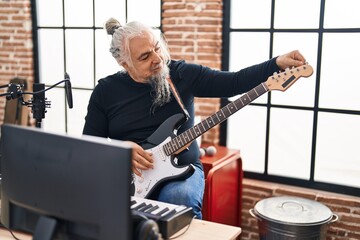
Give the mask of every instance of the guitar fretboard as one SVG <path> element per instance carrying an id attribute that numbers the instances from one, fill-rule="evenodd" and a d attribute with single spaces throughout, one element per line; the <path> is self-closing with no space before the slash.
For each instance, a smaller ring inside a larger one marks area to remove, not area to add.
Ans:
<path id="1" fill-rule="evenodd" d="M 244 94 L 234 101 L 228 104 L 215 113 L 191 128 L 190 128 L 177 136 L 163 146 L 165 153 L 169 156 L 175 153 L 194 140 L 198 137 L 225 120 L 233 114 L 242 108 L 247 105 L 260 96 L 269 91 L 269 90 L 265 83 L 262 83 L 257 86 L 251 90 Z"/>

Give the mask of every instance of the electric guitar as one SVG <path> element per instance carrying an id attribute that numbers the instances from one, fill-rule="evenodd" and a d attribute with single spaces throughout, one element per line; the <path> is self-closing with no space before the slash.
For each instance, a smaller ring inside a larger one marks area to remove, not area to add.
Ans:
<path id="1" fill-rule="evenodd" d="M 154 161 L 154 168 L 142 172 L 141 178 L 133 173 L 133 195 L 137 197 L 147 198 L 159 186 L 167 181 L 177 179 L 184 179 L 192 175 L 194 171 L 194 166 L 190 164 L 185 166 L 178 166 L 177 163 L 176 155 L 185 149 L 198 137 L 207 131 L 225 120 L 230 116 L 263 94 L 273 90 L 285 91 L 297 80 L 301 77 L 310 77 L 314 71 L 310 65 L 306 64 L 301 66 L 283 71 L 279 73 L 275 73 L 267 79 L 267 81 L 260 84 L 251 90 L 244 94 L 234 101 L 228 104 L 212 115 L 191 128 L 178 135 L 175 133 L 184 121 L 184 114 L 176 114 L 169 118 L 163 123 L 159 127 L 145 142 L 142 146 L 145 150 L 152 152 Z"/>

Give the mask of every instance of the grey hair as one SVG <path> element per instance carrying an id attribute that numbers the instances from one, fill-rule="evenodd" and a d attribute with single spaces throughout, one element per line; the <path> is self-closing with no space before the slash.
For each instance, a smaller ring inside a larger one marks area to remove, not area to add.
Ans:
<path id="1" fill-rule="evenodd" d="M 169 64 L 171 59 L 168 47 L 165 39 L 162 33 L 160 37 L 156 34 L 155 29 L 145 25 L 139 22 L 130 22 L 122 26 L 119 21 L 113 18 L 111 18 L 106 22 L 105 26 L 107 33 L 112 36 L 112 40 L 110 46 L 110 51 L 113 57 L 120 63 L 125 62 L 133 66 L 130 52 L 129 43 L 132 38 L 139 36 L 145 33 L 149 33 L 150 35 L 159 40 L 159 46 L 164 57 L 165 64 Z"/>

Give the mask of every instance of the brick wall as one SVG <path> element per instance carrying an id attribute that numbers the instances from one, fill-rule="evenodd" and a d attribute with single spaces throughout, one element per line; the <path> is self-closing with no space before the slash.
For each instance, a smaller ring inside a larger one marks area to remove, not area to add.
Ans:
<path id="1" fill-rule="evenodd" d="M 10 80 L 16 77 L 26 79 L 30 85 L 33 81 L 33 71 L 32 32 L 31 15 L 30 0 L 24 0 L 10 1 L 0 0 L 0 86 L 8 84 Z M 0 97 L 0 124 L 2 124 L 4 120 L 4 110 L 6 98 L 4 97 Z M 0 93 L 6 93 L 8 88 L 0 89 Z"/>
<path id="2" fill-rule="evenodd" d="M 219 70 L 221 66 L 222 0 L 163 0 L 162 12 L 163 18 L 163 30 L 168 40 L 173 59 L 184 59 L 190 62 L 199 63 Z M 257 239 L 257 222 L 249 215 L 248 210 L 253 207 L 257 201 L 268 197 L 282 195 L 294 195 L 316 200 L 325 204 L 340 217 L 338 221 L 329 225 L 327 239 L 360 239 L 360 198 L 329 193 L 258 181 L 244 179 L 243 186 L 243 194 L 242 239 Z M 20 0 L 14 1 L 0 0 L 0 85 L 8 84 L 9 80 L 15 77 L 26 78 L 31 84 L 33 81 L 33 65 L 31 31 L 30 0 Z M 205 117 L 209 116 L 219 109 L 219 99 L 196 99 L 196 114 Z M 218 143 L 218 127 L 214 129 L 205 134 L 203 141 L 210 143 Z M 0 100 L 0 124 L 2 124 L 4 116 L 4 105 L 5 99 L 3 96 Z M 1 94 L 7 90 L 0 89 Z"/>
<path id="3" fill-rule="evenodd" d="M 163 0 L 162 11 L 162 21 L 163 31 L 168 42 L 172 59 L 183 59 L 189 62 L 201 64 L 212 68 L 221 69 L 222 33 L 222 0 Z M 220 105 L 219 99 L 203 99 L 195 99 L 195 113 L 203 119 L 211 115 L 219 109 Z M 202 140 L 203 142 L 215 144 L 219 142 L 219 126 L 216 126 L 203 135 Z"/>

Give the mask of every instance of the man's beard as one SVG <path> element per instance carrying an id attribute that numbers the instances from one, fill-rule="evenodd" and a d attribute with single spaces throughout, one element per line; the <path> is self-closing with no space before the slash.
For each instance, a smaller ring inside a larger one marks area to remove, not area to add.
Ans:
<path id="1" fill-rule="evenodd" d="M 156 108 L 160 107 L 167 103 L 171 100 L 171 95 L 170 86 L 167 80 L 167 78 L 169 75 L 169 68 L 165 63 L 163 67 L 163 68 L 159 73 L 152 76 L 147 79 L 149 83 L 152 87 L 152 91 L 151 94 L 153 97 L 153 103 L 151 109 L 151 113 L 153 114 Z"/>

